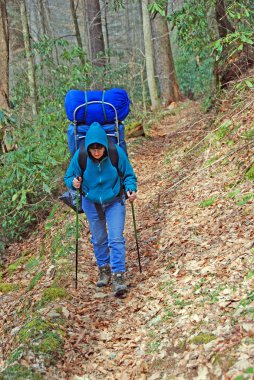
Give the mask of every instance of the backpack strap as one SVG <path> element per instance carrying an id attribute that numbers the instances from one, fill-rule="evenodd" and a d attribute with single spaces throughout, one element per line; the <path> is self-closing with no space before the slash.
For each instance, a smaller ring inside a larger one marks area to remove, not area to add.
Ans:
<path id="1" fill-rule="evenodd" d="M 108 136 L 108 149 L 109 155 L 112 165 L 116 168 L 119 175 L 121 176 L 118 167 L 119 158 L 115 143 L 114 143 L 112 139 Z"/>

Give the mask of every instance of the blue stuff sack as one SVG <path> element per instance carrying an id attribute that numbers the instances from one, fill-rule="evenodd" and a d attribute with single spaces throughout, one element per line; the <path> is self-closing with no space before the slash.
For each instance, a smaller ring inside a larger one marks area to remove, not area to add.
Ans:
<path id="1" fill-rule="evenodd" d="M 86 125 L 90 125 L 94 122 L 100 123 L 101 125 L 114 123 L 116 119 L 115 109 L 116 111 L 118 120 L 122 121 L 126 118 L 130 111 L 130 100 L 127 93 L 124 89 L 115 88 L 104 91 L 98 90 L 85 91 L 73 89 L 68 91 L 65 98 L 65 107 L 67 118 L 71 121 L 75 121 Z M 97 101 L 100 103 L 87 104 L 76 110 L 76 108 L 90 101 Z M 112 106 L 106 103 L 110 103 Z M 76 111 L 74 116 L 75 109 Z"/>

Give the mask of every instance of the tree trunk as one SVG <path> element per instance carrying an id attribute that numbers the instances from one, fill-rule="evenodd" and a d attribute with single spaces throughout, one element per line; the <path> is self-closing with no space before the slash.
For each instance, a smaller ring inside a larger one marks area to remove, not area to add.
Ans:
<path id="1" fill-rule="evenodd" d="M 33 116 L 36 116 L 38 112 L 37 105 L 37 91 L 35 77 L 34 64 L 33 57 L 31 51 L 30 37 L 27 17 L 25 0 L 21 0 L 20 3 L 21 23 L 22 21 L 23 36 L 26 56 L 28 68 L 28 82 L 30 95 L 32 103 L 32 112 Z"/>
<path id="2" fill-rule="evenodd" d="M 148 85 L 151 102 L 151 109 L 154 110 L 159 107 L 159 103 L 158 92 L 157 86 L 155 78 L 155 73 L 153 57 L 153 51 L 152 36 L 150 20 L 148 9 L 148 0 L 141 0 L 142 2 L 143 31 L 144 37 L 145 52 L 146 66 Z"/>
<path id="3" fill-rule="evenodd" d="M 110 62 L 109 45 L 109 41 L 108 22 L 108 15 L 109 7 L 108 0 L 100 0 L 101 19 L 102 27 L 103 38 L 104 42 L 105 58 L 105 63 L 109 64 Z"/>
<path id="4" fill-rule="evenodd" d="M 54 36 L 54 32 L 50 20 L 50 14 L 49 5 L 47 0 L 26 0 L 26 10 L 28 21 L 30 37 L 30 40 L 34 42 L 39 42 L 42 37 L 46 36 L 53 40 Z M 56 45 L 52 53 L 52 61 L 56 61 L 59 65 L 59 60 L 58 53 Z M 37 66 L 41 62 L 41 58 L 35 49 L 34 54 L 34 62 Z"/>
<path id="5" fill-rule="evenodd" d="M 218 27 L 219 35 L 220 39 L 221 38 L 225 37 L 228 33 L 229 32 L 234 32 L 234 28 L 233 27 L 230 23 L 227 17 L 225 7 L 224 0 L 216 0 L 215 11 L 215 15 Z"/>
<path id="6" fill-rule="evenodd" d="M 1 61 L 0 68 L 0 109 L 7 110 L 9 109 L 9 34 L 7 14 L 6 7 L 6 0 L 0 0 L 0 63 Z"/>
<path id="7" fill-rule="evenodd" d="M 77 15 L 76 11 L 75 2 L 74 0 L 70 0 L 70 4 L 71 12 L 74 24 L 75 32 L 77 40 L 77 45 L 78 43 L 79 48 L 83 50 L 83 46 L 81 36 L 79 27 L 78 22 Z M 79 57 L 82 65 L 85 65 L 85 60 L 83 55 L 80 55 Z"/>
<path id="8" fill-rule="evenodd" d="M 160 98 L 164 106 L 168 105 L 172 102 L 177 102 L 182 98 L 176 76 L 175 69 L 171 47 L 169 36 L 169 32 L 168 25 L 166 18 L 162 16 L 157 12 L 152 19 L 152 23 L 153 40 L 155 53 L 156 73 L 158 76 L 159 85 L 160 89 Z"/>
<path id="9" fill-rule="evenodd" d="M 89 36 L 90 56 L 93 64 L 97 66 L 105 66 L 105 52 L 103 36 L 102 27 L 101 17 L 100 6 L 99 0 L 85 0 L 86 8 L 86 12 L 88 27 Z"/>

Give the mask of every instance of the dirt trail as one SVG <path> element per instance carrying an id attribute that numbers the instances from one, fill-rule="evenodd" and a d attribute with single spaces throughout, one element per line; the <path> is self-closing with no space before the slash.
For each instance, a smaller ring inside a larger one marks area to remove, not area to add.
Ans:
<path id="1" fill-rule="evenodd" d="M 147 336 L 147 324 L 163 310 L 164 305 L 163 296 L 158 289 L 162 277 L 171 273 L 168 268 L 170 253 L 169 249 L 160 246 L 160 239 L 166 225 L 169 221 L 165 219 L 167 204 L 162 200 L 167 192 L 163 178 L 168 176 L 168 168 L 164 161 L 165 150 L 170 149 L 171 139 L 175 132 L 191 125 L 198 117 L 198 112 L 190 114 L 190 109 L 186 108 L 176 116 L 170 116 L 161 124 L 155 125 L 150 132 L 151 139 L 142 139 L 137 143 L 131 143 L 130 158 L 137 174 L 139 183 L 138 200 L 135 205 L 143 273 L 139 273 L 137 256 L 130 205 L 128 209 L 126 234 L 127 244 L 127 277 L 129 284 L 129 293 L 126 299 L 120 300 L 113 298 L 111 288 L 104 290 L 96 289 L 97 270 L 86 240 L 83 246 L 84 256 L 80 270 L 79 289 L 77 293 L 72 293 L 75 300 L 67 309 L 71 311 L 69 332 L 76 350 L 71 343 L 65 357 L 65 366 L 71 368 L 78 366 L 77 372 L 81 377 L 87 375 L 89 379 L 141 379 L 149 377 L 150 356 L 146 354 L 148 341 Z M 198 106 L 192 103 L 192 111 L 198 110 Z M 80 327 L 83 327 L 83 335 L 80 339 Z"/>
<path id="2" fill-rule="evenodd" d="M 253 146 L 230 156 L 222 163 L 203 170 L 206 165 L 227 154 L 231 148 L 229 144 L 215 144 L 209 139 L 205 147 L 201 143 L 204 137 L 209 134 L 210 125 L 200 113 L 198 104 L 192 102 L 181 105 L 180 110 L 168 114 L 160 124 L 152 125 L 149 138 L 142 138 L 129 142 L 129 155 L 138 176 L 139 192 L 135 205 L 143 274 L 139 273 L 136 247 L 130 205 L 127 214 L 126 236 L 127 244 L 127 278 L 129 285 L 129 293 L 125 299 L 113 298 L 111 288 L 96 289 L 97 271 L 89 240 L 89 234 L 86 224 L 82 232 L 78 290 L 74 291 L 72 280 L 67 285 L 72 299 L 59 302 L 67 320 L 64 353 L 61 361 L 47 369 L 46 379 L 91 380 L 109 379 L 116 380 L 149 380 L 170 379 L 181 380 L 232 379 L 254 365 L 253 295 L 247 296 L 254 282 L 250 272 L 253 268 L 253 196 L 245 202 L 242 197 L 252 194 L 252 181 L 238 183 L 241 174 L 238 167 L 248 167 L 253 156 Z"/>

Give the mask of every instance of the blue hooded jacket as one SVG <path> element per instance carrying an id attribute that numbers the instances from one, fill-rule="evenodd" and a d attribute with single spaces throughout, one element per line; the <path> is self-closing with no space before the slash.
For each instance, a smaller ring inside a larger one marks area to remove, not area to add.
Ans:
<path id="1" fill-rule="evenodd" d="M 108 152 L 108 141 L 107 136 L 100 124 L 95 122 L 90 127 L 87 133 L 85 141 L 85 148 L 87 155 L 86 169 L 83 176 L 82 187 L 83 192 L 88 200 L 95 203 L 105 203 L 113 201 L 119 194 L 123 184 L 125 191 L 130 190 L 136 192 L 137 188 L 136 183 L 136 177 L 128 158 L 124 151 L 116 143 L 116 147 L 118 154 L 118 168 L 123 177 L 120 179 L 118 172 L 111 162 Z M 73 157 L 67 170 L 64 179 L 66 186 L 71 189 L 74 189 L 72 182 L 74 178 L 82 175 L 82 171 L 79 165 L 78 160 L 79 150 L 77 150 Z M 105 156 L 99 161 L 92 158 L 88 150 L 88 146 L 95 143 L 99 143 L 105 147 Z"/>

